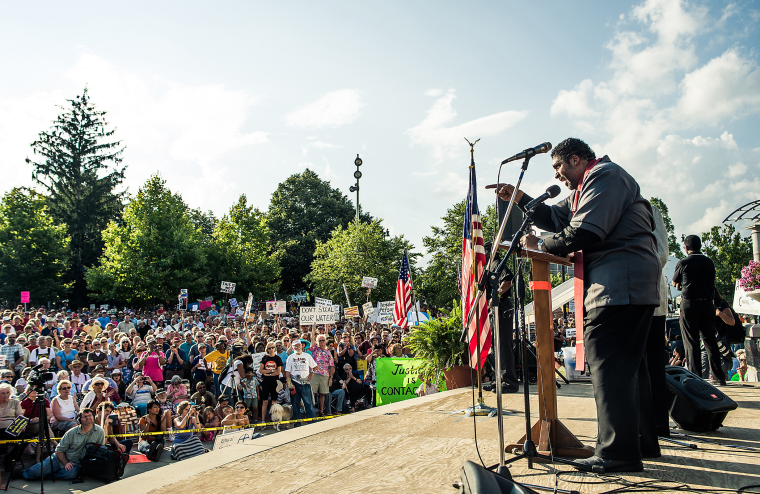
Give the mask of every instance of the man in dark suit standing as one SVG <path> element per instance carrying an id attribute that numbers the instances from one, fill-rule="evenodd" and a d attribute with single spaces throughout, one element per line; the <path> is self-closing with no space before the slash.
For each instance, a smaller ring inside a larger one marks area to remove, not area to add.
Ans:
<path id="1" fill-rule="evenodd" d="M 673 277 L 673 285 L 681 291 L 680 323 L 688 370 L 698 376 L 702 376 L 702 367 L 700 345 L 700 334 L 704 342 L 714 383 L 725 385 L 725 374 L 721 366 L 721 356 L 717 344 L 715 322 L 715 267 L 713 261 L 701 252 L 701 239 L 695 235 L 690 235 L 683 239 L 687 257 L 677 263 Z"/>

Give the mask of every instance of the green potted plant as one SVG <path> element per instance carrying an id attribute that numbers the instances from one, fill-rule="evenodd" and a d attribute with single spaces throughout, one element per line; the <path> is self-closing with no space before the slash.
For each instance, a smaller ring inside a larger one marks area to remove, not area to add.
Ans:
<path id="1" fill-rule="evenodd" d="M 441 320 L 433 319 L 424 322 L 418 327 L 412 331 L 409 337 L 409 346 L 415 357 L 423 361 L 419 371 L 423 379 L 429 379 L 433 382 L 440 382 L 441 379 L 445 379 L 447 389 L 453 389 L 472 385 L 472 379 L 469 367 L 464 365 L 464 358 L 466 354 L 466 344 L 461 341 L 462 329 L 462 313 L 459 305 L 455 300 L 449 317 Z"/>

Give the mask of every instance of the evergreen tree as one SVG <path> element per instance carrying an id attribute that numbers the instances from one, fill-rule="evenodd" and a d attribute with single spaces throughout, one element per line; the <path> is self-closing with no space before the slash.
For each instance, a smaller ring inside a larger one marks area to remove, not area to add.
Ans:
<path id="1" fill-rule="evenodd" d="M 21 291 L 29 291 L 32 303 L 40 305 L 48 302 L 57 303 L 65 293 L 66 285 L 63 279 L 67 267 L 68 257 L 68 239 L 63 225 L 56 225 L 48 210 L 45 198 L 34 191 L 15 188 L 5 194 L 0 203 L 0 299 L 13 306 L 18 303 Z"/>
<path id="2" fill-rule="evenodd" d="M 123 182 L 126 166 L 121 166 L 123 149 L 120 141 L 111 140 L 115 130 L 108 130 L 104 117 L 106 112 L 97 110 L 85 88 L 82 94 L 71 100 L 54 121 L 50 129 L 39 133 L 38 138 L 31 144 L 36 160 L 25 159 L 33 167 L 32 180 L 41 186 L 46 196 L 49 210 L 56 223 L 65 225 L 70 239 L 70 268 L 65 281 L 74 283 L 70 299 L 74 307 L 83 305 L 87 298 L 84 271 L 95 264 L 103 249 L 102 231 L 110 221 L 119 218 L 127 191 L 116 192 L 116 188 Z"/>

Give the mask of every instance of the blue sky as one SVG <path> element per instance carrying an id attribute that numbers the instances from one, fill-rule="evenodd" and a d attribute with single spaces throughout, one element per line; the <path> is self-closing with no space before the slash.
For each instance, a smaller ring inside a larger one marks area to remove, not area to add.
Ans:
<path id="1" fill-rule="evenodd" d="M 393 234 L 407 236 L 421 252 L 422 239 L 467 189 L 468 147 L 462 138 L 481 139 L 475 150 L 480 185 L 495 181 L 499 161 L 525 148 L 571 136 L 585 138 L 599 155 L 607 154 L 635 175 L 645 197 L 659 196 L 669 205 L 678 234 L 704 232 L 738 206 L 757 198 L 760 187 L 760 72 L 758 64 L 760 5 L 753 1 L 721 2 L 649 0 L 638 2 L 227 2 L 137 2 L 112 6 L 100 2 L 7 4 L 0 20 L 0 52 L 5 76 L 0 79 L 0 166 L 3 190 L 30 183 L 31 169 L 23 162 L 38 131 L 47 128 L 65 99 L 80 93 L 85 84 L 126 146 L 127 184 L 133 193 L 156 170 L 193 206 L 223 215 L 241 192 L 263 211 L 278 183 L 308 166 L 352 198 L 353 160 L 358 152 L 362 155 L 361 206 L 384 221 Z M 539 193 L 553 182 L 549 156 L 534 158 L 523 183 L 528 193 Z M 516 180 L 518 163 L 503 167 L 503 179 Z M 494 197 L 481 188 L 481 208 Z"/>

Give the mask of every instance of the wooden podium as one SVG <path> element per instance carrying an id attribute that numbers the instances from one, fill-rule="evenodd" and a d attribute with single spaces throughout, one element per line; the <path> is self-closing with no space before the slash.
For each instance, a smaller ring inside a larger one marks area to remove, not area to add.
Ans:
<path id="1" fill-rule="evenodd" d="M 594 453 L 594 448 L 582 444 L 562 423 L 557 416 L 557 400 L 554 353 L 553 316 L 551 302 L 551 290 L 550 263 L 568 266 L 574 266 L 570 258 L 556 256 L 532 249 L 521 251 L 520 256 L 531 258 L 532 268 L 537 359 L 538 410 L 540 419 L 531 427 L 531 438 L 535 444 L 539 454 L 583 458 L 591 457 Z M 524 434 L 518 441 L 507 446 L 505 451 L 510 452 L 516 448 L 521 450 L 526 438 Z M 500 243 L 500 248 L 507 250 L 511 242 Z"/>

